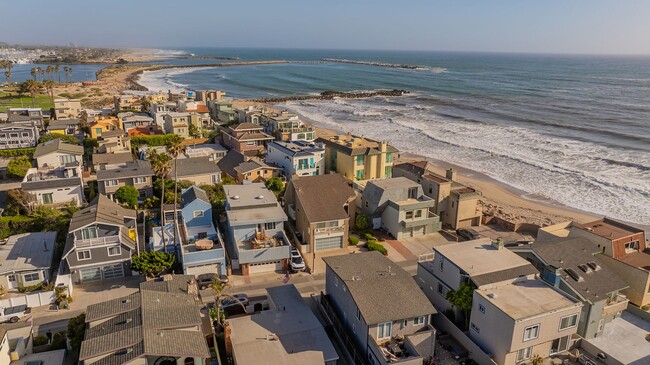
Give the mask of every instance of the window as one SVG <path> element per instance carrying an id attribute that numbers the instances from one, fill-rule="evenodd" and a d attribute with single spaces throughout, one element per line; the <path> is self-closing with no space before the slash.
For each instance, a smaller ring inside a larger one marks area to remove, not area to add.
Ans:
<path id="1" fill-rule="evenodd" d="M 132 180 L 134 180 L 134 184 L 141 184 L 146 183 L 146 177 L 137 177 Z"/>
<path id="2" fill-rule="evenodd" d="M 22 132 L 21 135 L 21 137 L 29 137 L 29 133 L 27 132 Z"/>
<path id="3" fill-rule="evenodd" d="M 442 295 L 444 294 L 444 288 L 442 284 L 440 283 L 438 283 L 437 290 L 438 293 Z"/>
<path id="4" fill-rule="evenodd" d="M 539 335 L 540 324 L 535 325 L 524 328 L 524 336 L 523 341 L 527 341 L 536 339 Z"/>
<path id="5" fill-rule="evenodd" d="M 355 176 L 357 180 L 363 180 L 364 176 L 364 171 L 362 170 L 358 170 L 355 172 Z"/>
<path id="6" fill-rule="evenodd" d="M 408 189 L 408 198 L 411 199 L 417 199 L 418 195 L 418 189 L 417 187 L 413 187 Z"/>
<path id="7" fill-rule="evenodd" d="M 334 284 L 337 288 L 338 286 L 338 281 L 339 283 L 338 277 L 334 277 Z"/>
<path id="8" fill-rule="evenodd" d="M 632 252 L 636 250 L 638 250 L 639 246 L 638 244 L 639 242 L 637 241 L 633 241 L 635 242 L 631 242 L 625 243 L 625 249 L 626 253 Z"/>
<path id="9" fill-rule="evenodd" d="M 444 258 L 441 257 L 439 267 L 440 271 L 443 271 L 444 269 Z"/>
<path id="10" fill-rule="evenodd" d="M 353 323 L 353 328 L 352 326 L 353 332 L 354 333 L 356 334 L 356 323 Z"/>
<path id="11" fill-rule="evenodd" d="M 412 219 L 413 217 L 413 211 L 409 211 L 407 212 L 406 213 L 405 218 L 408 219 Z"/>
<path id="12" fill-rule="evenodd" d="M 105 186 L 108 187 L 113 186 L 117 186 L 118 184 L 118 180 L 108 180 L 104 182 Z"/>
<path id="13" fill-rule="evenodd" d="M 16 138 L 18 137 L 18 133 L 11 133 L 9 134 L 11 138 Z"/>
<path id="14" fill-rule="evenodd" d="M 392 176 L 392 166 L 386 166 L 385 169 L 384 174 L 386 178 L 391 178 Z"/>
<path id="15" fill-rule="evenodd" d="M 119 246 L 115 246 L 113 247 L 109 247 L 108 250 L 108 256 L 116 256 L 121 255 L 121 247 Z"/>
<path id="16" fill-rule="evenodd" d="M 362 155 L 357 155 L 355 159 L 355 164 L 358 166 L 360 166 L 364 164 L 364 156 Z"/>
<path id="17" fill-rule="evenodd" d="M 558 329 L 562 330 L 570 328 L 575 327 L 577 323 L 578 314 L 573 314 L 573 315 L 562 317 L 560 321 L 560 328 Z"/>
<path id="18" fill-rule="evenodd" d="M 391 152 L 387 152 L 386 155 L 386 162 L 389 163 L 393 161 L 393 153 Z"/>
<path id="19" fill-rule="evenodd" d="M 356 310 L 356 316 L 357 320 L 361 321 L 360 320 L 360 311 L 358 307 Z"/>
<path id="20" fill-rule="evenodd" d="M 203 217 L 204 215 L 204 211 L 200 210 L 195 210 L 197 211 L 193 211 L 193 216 L 194 218 Z"/>
<path id="21" fill-rule="evenodd" d="M 378 325 L 377 332 L 377 339 L 379 339 L 390 338 L 392 334 L 392 322 L 387 322 L 385 323 L 381 323 Z"/>
<path id="22" fill-rule="evenodd" d="M 27 274 L 24 274 L 23 277 L 23 281 L 26 282 L 38 281 L 40 278 L 38 273 L 31 273 Z"/>
<path id="23" fill-rule="evenodd" d="M 53 202 L 53 193 L 43 193 L 42 196 L 43 204 L 52 204 Z"/>
<path id="24" fill-rule="evenodd" d="M 76 162 L 76 157 L 73 155 L 62 155 L 64 156 L 60 156 L 60 160 L 61 164 L 64 164 Z"/>
<path id="25" fill-rule="evenodd" d="M 275 222 L 268 222 L 264 224 L 264 229 L 268 230 L 272 230 L 276 228 L 276 226 Z"/>
<path id="26" fill-rule="evenodd" d="M 90 260 L 91 258 L 91 253 L 89 250 L 85 250 L 83 251 L 77 251 L 77 259 L 80 261 L 86 260 Z"/>
<path id="27" fill-rule="evenodd" d="M 85 228 L 81 230 L 82 235 L 82 239 L 90 239 L 97 238 L 97 231 L 94 226 L 89 228 Z"/>
<path id="28" fill-rule="evenodd" d="M 425 323 L 426 317 L 427 316 L 419 316 L 414 318 L 414 326 L 417 325 L 421 325 Z"/>
<path id="29" fill-rule="evenodd" d="M 478 306 L 480 312 L 484 314 L 485 314 L 485 307 L 481 304 L 479 304 L 479 308 Z"/>
<path id="30" fill-rule="evenodd" d="M 516 358 L 517 363 L 522 361 L 530 358 L 532 353 L 532 347 L 527 347 L 529 348 L 526 348 L 518 350 Z"/>
<path id="31" fill-rule="evenodd" d="M 475 332 L 480 333 L 480 328 L 472 322 L 470 325 L 470 326 Z"/>
<path id="32" fill-rule="evenodd" d="M 139 190 L 139 198 L 142 199 L 146 199 L 147 197 L 147 191 L 145 190 Z"/>
<path id="33" fill-rule="evenodd" d="M 422 216 L 422 210 L 416 210 L 415 213 L 415 218 L 421 218 Z"/>

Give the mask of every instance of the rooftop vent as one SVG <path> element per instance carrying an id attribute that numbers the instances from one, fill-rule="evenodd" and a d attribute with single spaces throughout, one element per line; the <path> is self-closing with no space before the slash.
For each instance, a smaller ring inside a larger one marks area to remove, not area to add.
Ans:
<path id="1" fill-rule="evenodd" d="M 124 299 L 120 302 L 123 304 L 127 304 L 131 302 L 131 300 L 127 298 L 128 299 Z"/>
<path id="2" fill-rule="evenodd" d="M 595 262 L 592 261 L 587 263 L 588 266 L 595 271 L 597 271 L 601 269 L 601 267 Z"/>
<path id="3" fill-rule="evenodd" d="M 497 298 L 497 294 L 495 293 L 489 293 L 488 296 L 490 298 Z"/>
<path id="4" fill-rule="evenodd" d="M 584 264 L 580 264 L 582 265 L 578 265 L 578 266 L 582 271 L 586 273 L 590 273 L 592 270 L 591 268 Z"/>
<path id="5" fill-rule="evenodd" d="M 238 200 L 240 197 L 237 195 L 233 195 L 235 196 L 232 196 L 233 201 L 234 200 Z"/>
<path id="6" fill-rule="evenodd" d="M 261 199 L 259 200 L 264 199 L 264 195 L 260 195 L 255 198 L 257 199 Z"/>
<path id="7" fill-rule="evenodd" d="M 564 269 L 568 275 L 575 280 L 575 281 L 580 282 L 584 280 L 576 271 L 571 268 Z"/>

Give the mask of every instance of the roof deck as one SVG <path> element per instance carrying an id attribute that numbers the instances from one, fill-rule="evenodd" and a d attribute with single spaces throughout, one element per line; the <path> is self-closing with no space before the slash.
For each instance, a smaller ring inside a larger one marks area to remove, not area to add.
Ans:
<path id="1" fill-rule="evenodd" d="M 635 234 L 644 232 L 642 229 L 631 226 L 625 224 L 605 217 L 605 218 L 595 221 L 583 224 L 574 223 L 574 227 L 587 231 L 604 238 L 614 240 L 630 236 Z"/>

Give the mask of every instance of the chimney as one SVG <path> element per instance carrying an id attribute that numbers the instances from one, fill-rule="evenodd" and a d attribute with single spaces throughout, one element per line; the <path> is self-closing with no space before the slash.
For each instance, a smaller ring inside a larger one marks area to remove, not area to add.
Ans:
<path id="1" fill-rule="evenodd" d="M 503 249 L 504 247 L 504 243 L 502 238 L 500 237 L 496 238 L 498 239 L 492 241 L 492 245 L 499 250 Z"/>
<path id="2" fill-rule="evenodd" d="M 453 168 L 449 168 L 451 169 L 446 170 L 446 178 L 450 179 L 450 180 L 454 181 L 456 180 L 456 176 L 457 172 Z"/>

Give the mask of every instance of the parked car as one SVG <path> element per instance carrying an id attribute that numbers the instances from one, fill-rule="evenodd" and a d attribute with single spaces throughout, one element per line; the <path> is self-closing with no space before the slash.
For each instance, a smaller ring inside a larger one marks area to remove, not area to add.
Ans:
<path id="1" fill-rule="evenodd" d="M 16 323 L 21 318 L 25 316 L 30 313 L 31 309 L 26 305 L 17 305 L 19 306 L 1 308 L 0 313 L 0 323 L 8 322 L 12 323 Z"/>
<path id="2" fill-rule="evenodd" d="M 197 286 L 198 284 L 200 290 L 204 290 L 208 288 L 212 283 L 214 280 L 218 280 L 223 284 L 228 282 L 229 280 L 227 276 L 225 275 L 219 275 L 210 273 L 208 274 L 201 274 L 197 276 Z"/>
<path id="3" fill-rule="evenodd" d="M 301 258 L 301 255 L 297 248 L 295 246 L 291 246 L 291 258 Z"/>
<path id="4" fill-rule="evenodd" d="M 473 240 L 481 238 L 480 234 L 474 230 L 473 229 L 465 228 L 460 228 L 456 230 L 457 235 L 467 240 Z"/>
<path id="5" fill-rule="evenodd" d="M 248 297 L 245 293 L 241 293 L 239 294 L 235 294 L 231 296 L 233 297 L 228 297 L 221 299 L 219 305 L 221 309 L 225 309 L 231 307 L 237 306 L 241 307 L 241 305 L 246 306 L 248 306 L 250 302 Z"/>
<path id="6" fill-rule="evenodd" d="M 304 260 L 300 256 L 298 257 L 292 257 L 291 260 L 290 264 L 291 268 L 294 272 L 301 271 L 305 271 L 306 267 Z"/>

